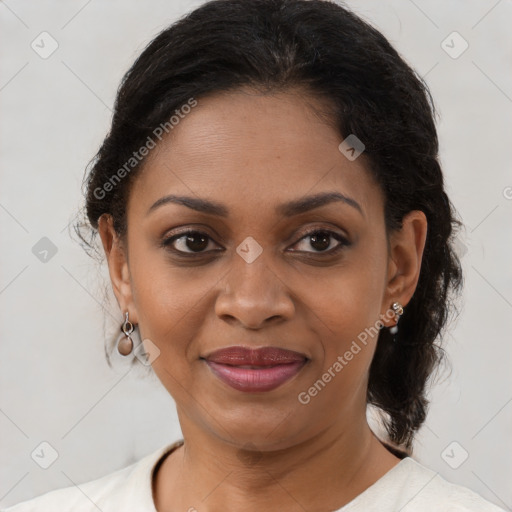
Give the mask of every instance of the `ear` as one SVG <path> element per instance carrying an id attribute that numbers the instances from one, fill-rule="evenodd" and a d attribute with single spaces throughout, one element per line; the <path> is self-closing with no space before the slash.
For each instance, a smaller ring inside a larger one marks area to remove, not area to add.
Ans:
<path id="1" fill-rule="evenodd" d="M 398 301 L 404 308 L 413 296 L 419 279 L 424 248 L 426 240 L 428 223 L 424 212 L 415 209 L 404 216 L 401 229 L 392 233 L 389 242 L 389 257 L 386 288 L 381 309 L 381 317 L 383 324 L 389 327 L 397 324 L 394 316 L 389 313 L 392 303 Z"/>
<path id="2" fill-rule="evenodd" d="M 108 214 L 102 214 L 98 221 L 98 230 L 101 238 L 107 261 L 113 290 L 120 308 L 122 312 L 128 311 L 130 321 L 135 324 L 137 323 L 137 318 L 135 306 L 133 300 L 132 288 L 126 251 L 123 243 L 114 229 L 112 216 Z"/>

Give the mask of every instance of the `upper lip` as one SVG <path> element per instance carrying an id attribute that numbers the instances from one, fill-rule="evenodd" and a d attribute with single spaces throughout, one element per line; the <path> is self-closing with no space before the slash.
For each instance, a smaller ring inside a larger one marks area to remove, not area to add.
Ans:
<path id="1" fill-rule="evenodd" d="M 242 346 L 231 346 L 214 351 L 203 358 L 221 364 L 226 364 L 236 366 L 240 365 L 263 366 L 269 366 L 304 361 L 308 359 L 304 354 L 291 350 L 274 347 L 251 348 Z"/>

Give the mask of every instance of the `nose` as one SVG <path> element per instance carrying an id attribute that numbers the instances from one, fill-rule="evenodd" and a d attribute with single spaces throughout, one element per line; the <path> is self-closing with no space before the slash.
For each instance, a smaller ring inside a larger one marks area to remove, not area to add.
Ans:
<path id="1" fill-rule="evenodd" d="M 294 303 L 288 291 L 288 286 L 283 281 L 268 265 L 264 251 L 256 260 L 249 263 L 236 254 L 232 267 L 223 281 L 223 287 L 217 298 L 215 305 L 215 311 L 218 317 L 228 322 L 233 323 L 237 322 L 247 329 L 259 329 L 270 323 L 279 323 L 291 318 L 295 311 Z"/>

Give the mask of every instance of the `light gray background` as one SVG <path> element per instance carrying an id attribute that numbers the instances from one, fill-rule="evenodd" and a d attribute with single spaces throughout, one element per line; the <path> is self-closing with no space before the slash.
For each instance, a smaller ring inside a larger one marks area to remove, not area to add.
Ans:
<path id="1" fill-rule="evenodd" d="M 0 78 L 1 138 L 0 238 L 0 386 L 0 505 L 7 506 L 55 488 L 81 483 L 116 470 L 181 437 L 173 401 L 154 376 L 143 378 L 121 366 L 112 371 L 104 361 L 103 340 L 102 283 L 96 266 L 70 237 L 66 227 L 81 202 L 80 186 L 85 166 L 96 151 L 107 130 L 117 85 L 132 61 L 157 32 L 201 2 L 184 1 L 6 1 L 0 2 L 1 44 Z M 439 126 L 442 158 L 448 191 L 467 227 L 459 243 L 466 276 L 463 311 L 445 341 L 453 369 L 432 389 L 432 404 L 428 420 L 417 439 L 415 456 L 449 480 L 468 486 L 505 509 L 512 510 L 511 462 L 512 406 L 512 308 L 512 177 L 509 154 L 512 110 L 511 35 L 512 2 L 508 0 L 462 1 L 360 0 L 346 3 L 381 30 L 428 82 L 441 115 Z M 46 471 L 33 461 L 30 454 L 45 440 L 60 456 Z M 60 47 L 45 60 L 30 47 L 43 30 L 49 32 Z M 31 250 L 42 237 L 50 238 L 58 252 L 44 264 Z M 118 327 L 122 316 L 113 303 L 106 315 L 109 325 Z M 449 56 L 463 47 L 452 31 L 457 31 L 470 45 L 457 59 Z M 457 470 L 450 467 L 462 459 L 466 450 L 470 456 Z"/>

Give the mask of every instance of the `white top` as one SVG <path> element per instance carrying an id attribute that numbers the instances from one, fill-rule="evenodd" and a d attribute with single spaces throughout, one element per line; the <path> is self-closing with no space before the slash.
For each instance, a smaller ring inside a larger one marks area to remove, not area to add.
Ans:
<path id="1" fill-rule="evenodd" d="M 480 495 L 464 487 L 450 483 L 444 479 L 437 473 L 425 467 L 410 457 L 406 457 L 362 493 L 346 505 L 334 512 L 446 512 L 505 512 L 504 510 L 483 499 Z M 129 466 L 87 483 L 54 490 L 11 507 L 0 512 L 54 512 L 68 510 L 76 512 L 156 512 L 152 494 L 152 483 L 153 471 L 158 462 L 170 452 L 184 443 L 182 439 L 155 451 Z"/>

